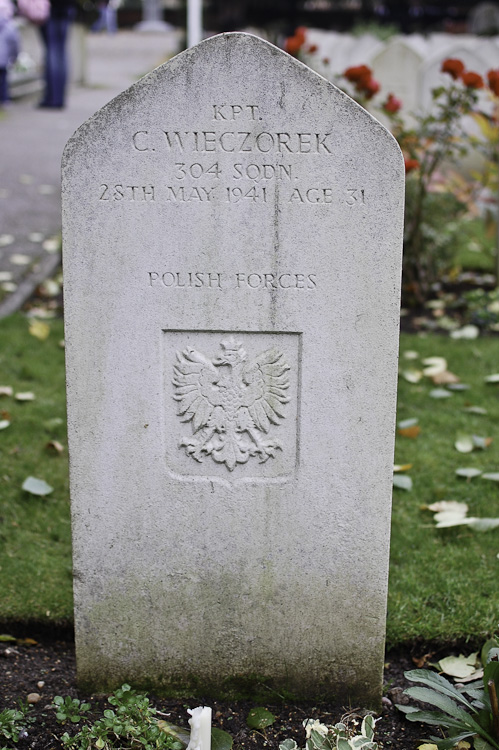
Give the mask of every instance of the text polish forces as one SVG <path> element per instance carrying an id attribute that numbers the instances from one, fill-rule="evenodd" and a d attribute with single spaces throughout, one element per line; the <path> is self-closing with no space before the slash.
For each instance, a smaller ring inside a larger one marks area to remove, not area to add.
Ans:
<path id="1" fill-rule="evenodd" d="M 225 277 L 222 273 L 200 272 L 176 272 L 168 271 L 164 272 L 148 271 L 148 286 L 157 287 L 194 289 L 207 288 L 220 289 L 230 287 L 241 289 L 245 288 L 253 290 L 264 289 L 295 289 L 312 290 L 317 288 L 317 275 L 301 273 L 238 273 Z"/>

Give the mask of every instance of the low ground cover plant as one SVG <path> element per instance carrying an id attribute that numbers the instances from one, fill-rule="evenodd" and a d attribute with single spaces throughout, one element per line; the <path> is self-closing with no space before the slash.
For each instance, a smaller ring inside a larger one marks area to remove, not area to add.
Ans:
<path id="1" fill-rule="evenodd" d="M 27 735 L 27 728 L 31 722 L 29 715 L 29 705 L 20 702 L 17 708 L 11 709 L 5 709 L 0 712 L 0 748 L 7 742 L 12 742 L 16 743 L 21 739 Z"/>
<path id="2" fill-rule="evenodd" d="M 419 722 L 438 727 L 448 732 L 448 737 L 444 739 L 432 736 L 431 740 L 439 750 L 450 750 L 466 740 L 473 740 L 475 750 L 499 750 L 499 707 L 498 703 L 499 685 L 499 641 L 494 639 L 487 642 L 482 650 L 483 677 L 467 684 L 455 685 L 442 675 L 427 669 L 412 670 L 404 674 L 406 678 L 417 685 L 409 688 L 404 692 L 408 696 L 437 709 L 437 711 L 399 705 L 399 709 L 404 712 L 410 721 Z"/>
<path id="3" fill-rule="evenodd" d="M 342 721 L 333 725 L 326 725 L 317 720 L 306 719 L 303 723 L 306 734 L 306 741 L 304 750 L 377 750 L 378 745 L 374 740 L 374 734 L 376 719 L 369 714 L 360 721 L 358 717 L 348 716 Z M 300 750 L 295 740 L 288 739 L 279 744 L 279 750 Z"/>
<path id="4" fill-rule="evenodd" d="M 100 750 L 109 750 L 113 748 L 142 750 L 184 750 L 185 744 L 159 725 L 156 708 L 152 707 L 147 696 L 136 692 L 129 685 L 125 684 L 109 697 L 108 701 L 113 708 L 104 710 L 103 715 L 92 723 L 86 721 L 74 735 L 66 731 L 61 738 L 61 744 L 68 750 L 89 750 L 93 748 Z M 72 699 L 59 697 L 58 706 L 69 706 L 69 716 L 77 717 L 70 706 Z M 78 715 L 78 722 L 83 718 Z M 80 705 L 78 712 L 82 713 Z"/>

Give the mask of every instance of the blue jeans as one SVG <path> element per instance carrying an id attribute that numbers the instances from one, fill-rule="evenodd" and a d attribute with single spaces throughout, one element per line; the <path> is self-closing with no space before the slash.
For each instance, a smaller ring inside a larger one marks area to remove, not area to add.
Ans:
<path id="1" fill-rule="evenodd" d="M 41 105 L 49 107 L 63 107 L 64 105 L 67 76 L 66 42 L 70 23 L 69 18 L 49 18 L 40 28 L 45 47 L 45 90 Z"/>
<path id="2" fill-rule="evenodd" d="M 8 94 L 7 75 L 7 68 L 0 68 L 0 104 L 6 103 L 9 98 Z"/>

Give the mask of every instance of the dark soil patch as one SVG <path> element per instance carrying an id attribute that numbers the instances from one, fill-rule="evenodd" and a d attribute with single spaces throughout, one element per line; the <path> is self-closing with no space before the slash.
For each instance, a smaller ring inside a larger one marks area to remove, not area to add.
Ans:
<path id="1" fill-rule="evenodd" d="M 0 710 L 16 707 L 19 699 L 25 701 L 29 693 L 40 693 L 41 699 L 29 712 L 35 721 L 27 726 L 28 736 L 18 741 L 18 750 L 60 748 L 61 744 L 58 738 L 67 730 L 72 731 L 72 727 L 58 725 L 50 705 L 55 695 L 69 696 L 89 700 L 92 706 L 90 717 L 97 719 L 106 705 L 106 699 L 101 696 L 90 696 L 80 693 L 76 687 L 76 678 L 74 645 L 68 633 L 54 632 L 55 640 L 43 633 L 41 640 L 23 639 L 10 643 L 0 643 Z M 289 702 L 282 705 L 273 705 L 271 699 L 264 706 L 278 717 L 273 725 L 259 732 L 249 729 L 246 724 L 248 713 L 255 704 L 246 701 L 226 703 L 196 698 L 177 700 L 158 698 L 150 695 L 152 706 L 167 714 L 166 721 L 188 728 L 186 709 L 205 704 L 213 708 L 213 725 L 229 732 L 234 739 L 234 750 L 278 750 L 279 743 L 288 737 L 296 740 L 300 747 L 304 747 L 305 735 L 302 725 L 305 718 L 316 718 L 327 724 L 333 724 L 340 720 L 342 713 L 327 704 L 306 705 Z M 414 667 L 414 662 L 428 650 L 427 646 L 414 646 L 414 660 L 409 648 L 388 653 L 385 674 L 385 695 L 381 717 L 376 726 L 376 739 L 383 750 L 416 750 L 422 738 L 429 736 L 428 728 L 408 722 L 392 703 L 403 701 L 402 692 L 408 685 L 403 676 L 403 672 Z M 17 747 L 5 741 L 0 736 L 0 746 Z M 344 714 L 352 710 L 345 706 Z"/>

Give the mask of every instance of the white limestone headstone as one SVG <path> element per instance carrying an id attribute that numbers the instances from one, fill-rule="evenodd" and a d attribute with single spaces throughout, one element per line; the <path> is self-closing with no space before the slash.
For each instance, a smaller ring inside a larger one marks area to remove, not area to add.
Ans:
<path id="1" fill-rule="evenodd" d="M 159 689 L 218 689 L 237 678 L 251 679 L 304 696 L 328 696 L 343 704 L 375 705 L 380 700 L 385 626 L 396 386 L 404 171 L 398 144 L 379 123 L 331 84 L 272 45 L 250 35 L 237 33 L 212 37 L 161 66 L 103 108 L 77 131 L 66 147 L 63 163 L 65 305 L 77 661 L 79 685 L 103 690 L 126 681 Z"/>
<path id="2" fill-rule="evenodd" d="M 417 81 L 423 58 L 416 45 L 411 43 L 410 37 L 395 37 L 387 42 L 382 51 L 372 58 L 371 63 L 375 78 L 382 83 L 384 96 L 391 92 L 403 102 L 403 113 L 406 117 L 416 109 L 417 103 L 415 80 Z"/>

